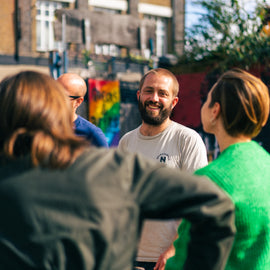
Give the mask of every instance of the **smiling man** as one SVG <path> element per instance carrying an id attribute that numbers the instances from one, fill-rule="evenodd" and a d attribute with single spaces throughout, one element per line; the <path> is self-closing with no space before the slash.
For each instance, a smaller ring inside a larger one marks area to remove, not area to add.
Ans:
<path id="1" fill-rule="evenodd" d="M 193 130 L 175 122 L 170 119 L 171 114 L 178 101 L 179 84 L 175 76 L 169 70 L 158 68 L 149 71 L 142 77 L 137 95 L 139 109 L 142 119 L 142 124 L 136 129 L 129 132 L 122 137 L 119 143 L 119 148 L 125 150 L 132 152 L 139 152 L 152 159 L 154 159 L 171 167 L 179 168 L 190 173 L 197 169 L 207 165 L 207 159 L 206 148 L 199 134 Z M 145 270 L 152 269 L 156 269 L 163 270 L 166 262 L 168 258 L 174 255 L 174 248 L 172 243 L 177 236 L 177 229 L 180 221 L 173 221 L 165 222 L 149 221 L 145 222 L 138 252 L 136 265 L 144 267 Z"/>

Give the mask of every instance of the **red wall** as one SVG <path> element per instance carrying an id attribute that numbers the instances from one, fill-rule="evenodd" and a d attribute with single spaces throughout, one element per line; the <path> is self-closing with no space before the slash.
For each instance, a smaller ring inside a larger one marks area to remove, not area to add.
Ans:
<path id="1" fill-rule="evenodd" d="M 178 93 L 179 100 L 177 105 L 175 106 L 172 117 L 173 120 L 186 126 L 193 128 L 199 127 L 201 122 L 200 117 L 200 107 L 201 109 L 200 93 L 201 85 L 206 75 L 205 71 L 200 73 L 186 74 L 179 75 L 175 75 L 179 83 L 179 95 Z"/>

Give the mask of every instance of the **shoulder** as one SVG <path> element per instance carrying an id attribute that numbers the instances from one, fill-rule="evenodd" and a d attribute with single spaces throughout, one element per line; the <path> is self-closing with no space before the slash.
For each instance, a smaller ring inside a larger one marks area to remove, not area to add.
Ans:
<path id="1" fill-rule="evenodd" d="M 215 161 L 211 161 L 211 163 L 210 163 L 204 167 L 202 168 L 197 169 L 194 173 L 196 175 L 201 175 L 201 176 L 203 175 L 208 176 L 209 172 L 212 172 L 210 171 L 215 170 L 216 166 L 217 160 L 213 160 Z"/>
<path id="2" fill-rule="evenodd" d="M 84 131 L 86 133 L 93 133 L 91 132 L 103 133 L 101 129 L 92 123 L 80 116 L 78 116 L 74 123 L 76 131 Z"/>
<path id="3" fill-rule="evenodd" d="M 169 132 L 171 132 L 178 136 L 179 140 L 182 142 L 180 143 L 192 144 L 196 144 L 204 146 L 204 143 L 200 135 L 196 131 L 191 128 L 187 127 L 173 121 L 171 126 Z"/>
<path id="4" fill-rule="evenodd" d="M 82 117 L 80 116 L 78 116 L 74 123 L 75 125 L 75 133 L 80 136 L 83 136 L 92 142 L 92 144 L 99 147 L 104 146 L 104 147 L 108 147 L 108 145 L 105 134 L 103 132 L 101 129 Z"/>
<path id="5" fill-rule="evenodd" d="M 189 136 L 200 137 L 200 135 L 193 129 L 176 122 L 172 121 L 172 125 L 171 125 L 170 129 L 176 132 L 178 132 L 182 134 L 184 136 Z"/>
<path id="6" fill-rule="evenodd" d="M 190 128 L 184 126 L 173 121 L 173 127 L 170 137 L 176 140 L 181 161 L 181 168 L 187 171 L 192 172 L 197 169 L 205 166 L 208 164 L 206 147 L 200 135 L 194 130 Z"/>
<path id="7" fill-rule="evenodd" d="M 90 129 L 99 129 L 99 128 L 84 118 L 78 115 L 77 119 L 74 122 L 76 128 L 84 127 L 85 129 L 89 128 Z"/>
<path id="8" fill-rule="evenodd" d="M 135 136 L 137 136 L 137 133 L 139 129 L 139 127 L 137 128 L 132 130 L 124 134 L 121 138 L 119 142 L 119 144 L 124 142 L 128 142 L 130 140 L 134 139 Z"/>

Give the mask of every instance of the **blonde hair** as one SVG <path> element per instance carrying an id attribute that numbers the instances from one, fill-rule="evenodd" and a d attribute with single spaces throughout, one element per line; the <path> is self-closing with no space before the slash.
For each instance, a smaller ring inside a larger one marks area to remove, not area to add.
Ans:
<path id="1" fill-rule="evenodd" d="M 225 129 L 229 135 L 236 136 L 241 134 L 246 135 L 252 138 L 256 136 L 260 132 L 262 127 L 266 124 L 269 114 L 270 105 L 269 104 L 269 91 L 266 85 L 258 78 L 243 70 L 237 68 L 226 72 L 222 75 L 214 86 L 211 97 L 211 101 L 209 107 L 213 106 L 216 101 L 221 105 L 221 114 Z"/>
<path id="2" fill-rule="evenodd" d="M 30 154 L 32 162 L 34 166 L 38 165 L 53 168 L 64 168 L 71 164 L 75 159 L 83 150 L 87 142 L 75 135 L 73 130 L 72 113 L 69 101 L 65 94 L 65 90 L 60 84 L 50 77 L 42 73 L 31 71 L 24 71 L 4 79 L 0 84 L 0 151 L 5 157 L 13 159 Z"/>

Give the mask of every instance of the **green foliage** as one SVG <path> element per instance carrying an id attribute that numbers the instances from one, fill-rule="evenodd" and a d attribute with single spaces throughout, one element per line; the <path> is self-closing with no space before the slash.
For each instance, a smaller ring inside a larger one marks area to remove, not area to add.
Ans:
<path id="1" fill-rule="evenodd" d="M 253 13 L 246 11 L 245 7 L 239 5 L 239 0 L 197 0 L 192 3 L 199 5 L 208 12 L 202 14 L 198 24 L 186 31 L 185 55 L 181 60 L 182 63 L 209 62 L 217 64 L 221 70 L 225 70 L 235 66 L 241 67 L 246 69 L 259 64 L 264 65 L 270 63 L 270 37 L 262 31 L 263 23 L 267 15 L 265 0 L 256 1 L 256 7 Z"/>
<path id="2" fill-rule="evenodd" d="M 88 65 L 89 61 L 91 61 L 91 51 L 89 50 L 82 50 L 82 61 L 86 68 Z"/>

